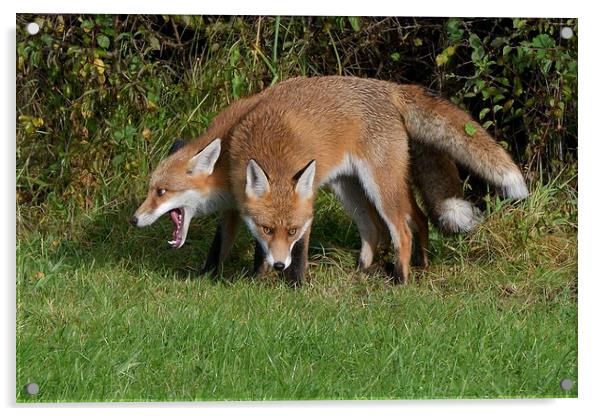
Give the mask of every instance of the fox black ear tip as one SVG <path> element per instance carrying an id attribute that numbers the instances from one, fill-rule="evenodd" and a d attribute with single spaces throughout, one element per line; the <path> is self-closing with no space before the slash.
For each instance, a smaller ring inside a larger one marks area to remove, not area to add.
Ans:
<path id="1" fill-rule="evenodd" d="M 186 142 L 185 141 L 184 139 L 180 138 L 176 138 L 170 148 L 168 152 L 168 155 L 171 155 L 176 152 L 184 146 Z"/>

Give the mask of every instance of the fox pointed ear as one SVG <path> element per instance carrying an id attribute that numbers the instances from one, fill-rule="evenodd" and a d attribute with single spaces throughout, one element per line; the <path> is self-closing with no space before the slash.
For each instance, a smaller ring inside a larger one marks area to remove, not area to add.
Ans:
<path id="1" fill-rule="evenodd" d="M 264 194 L 270 190 L 269 181 L 268 177 L 263 170 L 255 160 L 251 159 L 247 165 L 246 176 L 246 183 L 245 192 L 248 197 L 255 198 L 261 197 Z"/>
<path id="2" fill-rule="evenodd" d="M 315 174 L 316 165 L 316 161 L 312 160 L 309 164 L 295 175 L 297 179 L 297 183 L 295 189 L 296 193 L 303 198 L 308 198 L 312 196 L 313 192 L 313 185 Z"/>
<path id="3" fill-rule="evenodd" d="M 170 148 L 168 152 L 168 156 L 172 155 L 184 146 L 186 142 L 182 139 L 178 138 L 179 139 L 176 139 Z"/>
<path id="4" fill-rule="evenodd" d="M 189 173 L 205 173 L 209 175 L 212 174 L 215 165 L 221 153 L 221 140 L 218 138 L 214 140 L 202 150 L 189 160 Z"/>

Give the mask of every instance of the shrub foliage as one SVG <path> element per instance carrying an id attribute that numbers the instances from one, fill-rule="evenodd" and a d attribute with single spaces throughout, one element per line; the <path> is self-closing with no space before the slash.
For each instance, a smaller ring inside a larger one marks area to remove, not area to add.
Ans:
<path id="1" fill-rule="evenodd" d="M 17 196 L 20 216 L 30 216 L 51 208 L 88 211 L 102 206 L 128 201 L 133 192 L 143 192 L 145 177 L 175 137 L 193 137 L 201 133 L 215 114 L 232 100 L 261 90 L 287 77 L 343 74 L 422 84 L 470 111 L 513 155 L 531 177 L 548 179 L 562 171 L 576 173 L 577 121 L 577 19 L 472 18 L 260 17 L 101 15 L 17 15 Z M 26 23 L 36 21 L 42 29 L 35 35 L 27 34 Z M 560 34 L 563 27 L 570 27 L 575 35 L 566 40 Z"/>

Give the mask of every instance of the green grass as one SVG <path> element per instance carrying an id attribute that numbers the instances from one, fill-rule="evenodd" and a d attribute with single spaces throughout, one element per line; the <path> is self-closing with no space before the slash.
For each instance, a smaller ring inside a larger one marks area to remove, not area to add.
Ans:
<path id="1" fill-rule="evenodd" d="M 537 187 L 529 200 L 514 205 L 490 200 L 486 221 L 470 236 L 446 236 L 431 232 L 432 264 L 428 271 L 413 270 L 417 282 L 405 286 L 390 284 L 378 263 L 370 273 L 358 273 L 353 267 L 359 246 L 357 231 L 328 193 L 320 196 L 311 244 L 310 282 L 298 290 L 289 288 L 274 273 L 257 279 L 249 275 L 252 253 L 248 233 L 243 233 L 217 281 L 196 278 L 215 226 L 214 217 L 193 222 L 189 242 L 177 252 L 167 247 L 171 224 L 165 218 L 149 229 L 135 230 L 126 225 L 134 205 L 110 206 L 78 219 L 79 230 L 66 241 L 61 229 L 20 231 L 17 242 L 17 402 L 94 401 L 136 401 L 443 398 L 524 397 L 576 397 L 578 384 L 568 393 L 559 388 L 561 378 L 577 379 L 577 278 L 576 193 L 559 182 Z M 21 390 L 28 381 L 40 384 L 40 393 L 32 398 Z"/>

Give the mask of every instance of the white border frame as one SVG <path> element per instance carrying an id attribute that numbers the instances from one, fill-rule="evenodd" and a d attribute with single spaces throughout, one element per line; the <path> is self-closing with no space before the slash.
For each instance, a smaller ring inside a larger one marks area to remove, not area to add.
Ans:
<path id="1" fill-rule="evenodd" d="M 105 0 L 92 4 L 76 0 L 62 1 L 21 0 L 2 3 L 3 64 L 0 69 L 5 95 L 0 101 L 2 120 L 6 133 L 1 154 L 3 161 L 2 183 L 14 199 L 6 198 L 2 208 L 3 234 L 2 243 L 5 269 L 2 294 L 3 339 L 0 345 L 4 371 L 0 379 L 2 405 L 7 415 L 42 412 L 51 415 L 80 415 L 82 406 L 90 416 L 103 415 L 110 409 L 134 413 L 142 408 L 146 415 L 163 415 L 167 408 L 177 410 L 178 414 L 197 415 L 200 409 L 207 414 L 233 414 L 241 412 L 251 415 L 282 414 L 305 415 L 308 411 L 322 415 L 340 411 L 353 415 L 363 415 L 368 411 L 390 414 L 415 412 L 465 416 L 486 413 L 490 416 L 521 412 L 565 415 L 569 412 L 592 413 L 592 409 L 601 407 L 600 325 L 601 303 L 597 298 L 602 281 L 594 262 L 600 255 L 596 247 L 596 239 L 602 230 L 596 219 L 599 209 L 600 172 L 596 168 L 602 153 L 602 138 L 596 123 L 601 116 L 597 113 L 598 102 L 602 96 L 597 76 L 601 70 L 599 38 L 602 15 L 596 15 L 593 1 L 588 4 L 553 0 L 542 2 L 519 0 L 507 0 L 500 2 L 470 1 L 434 1 L 404 2 L 392 0 L 372 0 L 368 2 L 353 0 L 304 0 L 298 3 L 273 0 L 202 1 L 138 2 L 119 0 Z M 579 131 L 581 138 L 579 150 L 579 299 L 579 399 L 537 399 L 394 401 L 209 402 L 193 403 L 112 403 L 24 405 L 15 403 L 15 204 L 15 128 L 15 14 L 29 12 L 191 14 L 312 15 L 343 15 L 464 16 L 579 17 Z"/>

